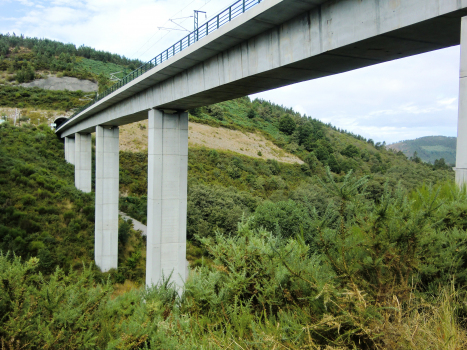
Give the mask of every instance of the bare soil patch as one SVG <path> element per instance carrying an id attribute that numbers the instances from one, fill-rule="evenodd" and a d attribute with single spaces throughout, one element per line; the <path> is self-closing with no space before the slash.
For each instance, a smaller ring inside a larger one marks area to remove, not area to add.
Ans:
<path id="1" fill-rule="evenodd" d="M 255 158 L 266 159 L 272 159 L 286 163 L 304 163 L 298 157 L 286 152 L 275 145 L 259 133 L 244 133 L 240 131 L 223 128 L 217 128 L 202 124 L 189 122 L 189 146 L 204 146 L 212 149 L 227 150 Z M 120 149 L 126 151 L 142 151 L 147 149 L 148 140 L 147 133 L 148 121 L 143 121 L 126 125 L 120 128 Z"/>

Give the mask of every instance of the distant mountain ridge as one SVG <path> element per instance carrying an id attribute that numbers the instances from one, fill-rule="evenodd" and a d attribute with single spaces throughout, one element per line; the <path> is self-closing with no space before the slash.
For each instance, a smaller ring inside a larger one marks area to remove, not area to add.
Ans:
<path id="1" fill-rule="evenodd" d="M 404 140 L 387 146 L 387 147 L 404 153 L 408 157 L 412 157 L 416 151 L 418 156 L 425 162 L 433 164 L 436 159 L 444 158 L 446 164 L 455 165 L 456 151 L 456 143 L 457 139 L 456 137 L 436 136 L 428 136 L 410 140 Z"/>

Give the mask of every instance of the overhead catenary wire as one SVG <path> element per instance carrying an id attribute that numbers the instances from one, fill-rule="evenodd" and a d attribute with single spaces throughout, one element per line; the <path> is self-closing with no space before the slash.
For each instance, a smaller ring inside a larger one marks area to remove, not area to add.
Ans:
<path id="1" fill-rule="evenodd" d="M 150 42 L 159 32 L 159 30 L 158 30 L 139 48 L 129 57 L 136 57 L 136 55 L 140 50 L 144 48 L 146 44 Z M 193 0 L 189 3 L 183 8 L 175 13 L 174 16 L 186 9 L 189 6 L 197 0 Z M 166 33 L 164 36 L 159 39 L 156 43 L 163 39 L 163 38 L 169 34 L 170 33 Z M 171 20 L 169 19 L 162 25 L 164 26 Z"/>
<path id="2" fill-rule="evenodd" d="M 158 40 L 152 45 L 144 52 L 141 54 L 139 55 L 143 56 L 146 53 L 151 49 L 166 36 L 171 33 L 169 32 L 168 32 Z M 208 0 L 204 5 L 199 8 L 199 10 L 201 9 L 211 2 L 213 0 Z M 193 0 L 189 5 L 185 6 L 186 7 L 178 12 L 180 12 L 187 8 L 188 6 L 196 0 Z M 190 16 L 186 18 L 190 18 L 192 16 Z M 166 24 L 168 22 L 167 20 Z M 183 21 L 182 22 L 183 24 Z"/>

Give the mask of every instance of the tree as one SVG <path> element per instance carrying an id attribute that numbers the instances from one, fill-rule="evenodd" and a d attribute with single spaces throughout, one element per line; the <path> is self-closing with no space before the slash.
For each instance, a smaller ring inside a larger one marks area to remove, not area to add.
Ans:
<path id="1" fill-rule="evenodd" d="M 254 109 L 252 108 L 248 111 L 247 116 L 250 119 L 254 119 L 256 117 L 256 113 Z"/>
<path id="2" fill-rule="evenodd" d="M 413 155 L 414 156 L 409 159 L 416 163 L 421 163 L 422 161 L 420 157 L 419 157 L 417 152 L 415 151 Z"/>
<path id="3" fill-rule="evenodd" d="M 310 122 L 306 122 L 304 123 L 298 127 L 299 137 L 299 144 L 301 145 L 306 142 L 308 138 L 312 135 L 313 131 L 313 127 Z"/>
<path id="4" fill-rule="evenodd" d="M 290 135 L 295 131 L 296 125 L 296 124 L 292 117 L 288 114 L 283 114 L 279 121 L 279 130 L 285 133 L 286 134 Z"/>
<path id="5" fill-rule="evenodd" d="M 312 224 L 312 220 L 306 207 L 299 202 L 289 200 L 275 203 L 269 201 L 265 201 L 257 207 L 253 218 L 254 226 L 258 228 L 262 227 L 271 232 L 277 234 L 279 234 L 286 238 L 295 236 L 301 234 L 302 231 L 307 233 L 311 230 Z"/>
<path id="6" fill-rule="evenodd" d="M 103 92 L 113 85 L 112 81 L 110 81 L 110 79 L 102 73 L 100 73 L 97 78 L 98 86 L 98 92 L 101 93 Z"/>
<path id="7" fill-rule="evenodd" d="M 442 159 L 436 159 L 434 162 L 434 166 L 432 167 L 436 170 L 437 169 L 448 169 L 451 167 L 447 164 L 446 163 L 444 158 L 440 158 Z"/>
<path id="8" fill-rule="evenodd" d="M 35 71 L 33 67 L 29 64 L 27 66 L 21 69 L 16 73 L 15 78 L 18 83 L 22 83 L 27 82 L 34 80 L 35 76 Z"/>
<path id="9" fill-rule="evenodd" d="M 360 154 L 359 150 L 356 146 L 352 145 L 348 145 L 341 153 L 341 154 L 350 158 L 354 158 L 359 156 Z"/>

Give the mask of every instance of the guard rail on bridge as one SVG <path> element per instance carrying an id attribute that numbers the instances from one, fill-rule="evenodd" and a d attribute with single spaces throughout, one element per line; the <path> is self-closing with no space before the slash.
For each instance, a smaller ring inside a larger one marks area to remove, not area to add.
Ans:
<path id="1" fill-rule="evenodd" d="M 75 116 L 92 105 L 130 82 L 139 76 L 177 54 L 202 38 L 208 35 L 233 19 L 246 12 L 246 11 L 259 4 L 263 0 L 239 0 L 195 30 L 167 49 L 120 80 L 102 93 L 97 95 L 91 102 L 80 108 L 73 114 L 71 118 Z"/>

